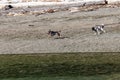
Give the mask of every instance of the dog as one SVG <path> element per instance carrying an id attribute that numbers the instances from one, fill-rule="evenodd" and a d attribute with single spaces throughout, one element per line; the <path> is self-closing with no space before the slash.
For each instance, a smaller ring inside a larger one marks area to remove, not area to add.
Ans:
<path id="1" fill-rule="evenodd" d="M 102 25 L 97 25 L 93 27 L 92 26 L 92 31 L 94 31 L 97 35 L 98 33 L 98 35 L 106 32 L 104 29 L 104 24 L 100 24 Z"/>
<path id="2" fill-rule="evenodd" d="M 49 35 L 52 37 L 56 35 L 59 37 L 61 36 L 60 32 L 62 31 L 55 31 L 49 30 L 48 32 L 48 36 Z"/>

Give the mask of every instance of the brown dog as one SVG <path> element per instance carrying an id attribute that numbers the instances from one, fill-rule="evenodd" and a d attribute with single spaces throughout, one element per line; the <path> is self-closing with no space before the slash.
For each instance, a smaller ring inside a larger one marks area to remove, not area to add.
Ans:
<path id="1" fill-rule="evenodd" d="M 52 36 L 51 37 L 56 35 L 60 37 L 61 36 L 60 32 L 62 31 L 55 31 L 49 30 L 48 33 L 48 35 Z"/>

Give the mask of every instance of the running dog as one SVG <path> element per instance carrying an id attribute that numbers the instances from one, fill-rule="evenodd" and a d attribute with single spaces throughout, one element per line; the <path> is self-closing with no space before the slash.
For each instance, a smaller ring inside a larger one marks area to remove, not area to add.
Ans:
<path id="1" fill-rule="evenodd" d="M 104 29 L 104 24 L 100 24 L 102 25 L 97 25 L 94 27 L 92 27 L 92 31 L 94 31 L 97 35 L 98 33 L 98 35 L 106 32 Z"/>
<path id="2" fill-rule="evenodd" d="M 56 35 L 60 37 L 61 36 L 60 32 L 62 31 L 55 31 L 49 30 L 48 33 L 48 35 L 52 36 L 51 37 Z"/>

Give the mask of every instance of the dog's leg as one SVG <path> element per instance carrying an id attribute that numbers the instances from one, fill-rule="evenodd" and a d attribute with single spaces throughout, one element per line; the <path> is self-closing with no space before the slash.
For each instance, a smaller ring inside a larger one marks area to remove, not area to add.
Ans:
<path id="1" fill-rule="evenodd" d="M 106 32 L 103 28 L 102 31 L 103 33 L 107 33 Z"/>
<path id="2" fill-rule="evenodd" d="M 106 32 L 102 27 L 100 30 L 101 33 L 105 33 Z"/>
<path id="3" fill-rule="evenodd" d="M 100 32 L 97 28 L 96 31 L 97 35 L 100 35 Z"/>

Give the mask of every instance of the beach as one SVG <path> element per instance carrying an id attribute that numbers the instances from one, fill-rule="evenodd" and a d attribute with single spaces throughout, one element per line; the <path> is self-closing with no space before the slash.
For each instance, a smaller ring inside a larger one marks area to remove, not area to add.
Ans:
<path id="1" fill-rule="evenodd" d="M 45 6 L 39 7 L 35 7 L 19 8 L 7 10 L 1 10 L 0 17 L 0 53 L 3 54 L 16 54 L 37 53 L 54 53 L 75 52 L 119 52 L 120 50 L 120 7 L 115 5 L 111 7 L 110 5 L 97 5 L 101 7 L 91 8 L 89 8 L 90 6 L 87 8 L 79 8 L 79 10 L 77 11 L 73 11 L 73 13 L 70 9 L 74 7 L 66 6 L 59 6 L 43 7 Z M 53 9 L 56 11 L 52 13 L 46 12 L 48 13 L 38 14 L 29 14 L 15 16 L 11 15 L 7 15 L 8 13 L 13 12 L 19 12 L 23 10 L 30 12 L 31 11 L 36 11 L 47 10 L 49 9 Z M 92 32 L 91 28 L 96 25 L 100 25 L 98 24 L 105 24 L 105 28 L 106 32 L 100 35 L 96 35 Z M 59 39 L 57 36 L 51 37 L 47 34 L 50 29 L 56 31 L 61 31 L 61 36 Z"/>

